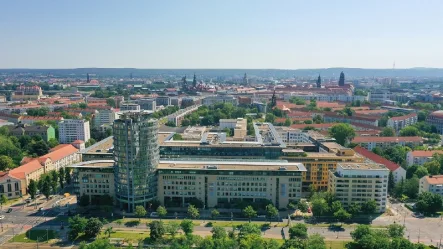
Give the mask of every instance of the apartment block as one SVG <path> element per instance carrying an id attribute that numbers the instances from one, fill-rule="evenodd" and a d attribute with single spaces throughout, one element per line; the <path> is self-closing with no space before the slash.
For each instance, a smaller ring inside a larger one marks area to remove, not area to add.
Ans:
<path id="1" fill-rule="evenodd" d="M 419 192 L 420 193 L 425 192 L 429 192 L 443 196 L 443 175 L 431 175 L 429 176 L 425 176 L 420 179 Z"/>
<path id="2" fill-rule="evenodd" d="M 417 150 L 415 151 L 408 151 L 406 159 L 408 167 L 409 166 L 411 166 L 415 164 L 418 165 L 422 165 L 427 162 L 431 160 L 435 154 L 443 154 L 443 151 L 438 150 L 430 151 Z"/>
<path id="3" fill-rule="evenodd" d="M 89 121 L 78 119 L 65 119 L 59 123 L 59 142 L 62 144 L 66 144 L 71 143 L 76 140 L 81 140 L 87 142 L 90 138 L 90 128 Z"/>
<path id="4" fill-rule="evenodd" d="M 407 126 L 412 125 L 418 122 L 418 117 L 416 113 L 412 113 L 404 116 L 392 117 L 388 119 L 387 126 L 393 128 L 397 133 L 402 129 Z"/>
<path id="5" fill-rule="evenodd" d="M 263 200 L 271 200 L 276 207 L 281 208 L 285 208 L 290 201 L 298 201 L 301 197 L 301 189 L 302 173 L 306 170 L 301 163 L 290 163 L 286 161 L 274 161 L 220 160 L 214 161 L 209 159 L 207 160 L 178 161 L 174 160 L 166 161 L 161 161 L 157 168 L 158 170 L 158 191 L 157 198 L 164 205 L 171 207 L 183 207 L 193 199 L 197 199 L 203 202 L 206 207 L 211 208 L 216 206 L 223 207 L 239 201 L 248 201 L 253 202 Z"/>
<path id="6" fill-rule="evenodd" d="M 387 197 L 387 190 L 389 171 L 385 166 L 373 163 L 339 163 L 336 170 L 329 173 L 329 182 L 328 191 L 333 192 L 345 208 L 354 203 L 364 203 L 370 200 L 375 200 L 377 204 L 377 212 L 383 213 L 386 209 Z"/>
<path id="7" fill-rule="evenodd" d="M 120 105 L 120 111 L 140 111 L 141 109 L 140 105 L 139 104 L 124 102 L 123 101 Z"/>
<path id="8" fill-rule="evenodd" d="M 438 110 L 440 111 L 431 112 L 433 113 L 429 114 L 426 120 L 426 123 L 432 126 L 435 126 L 437 130 L 440 134 L 443 134 L 443 110 Z"/>
<path id="9" fill-rule="evenodd" d="M 202 100 L 202 104 L 205 105 L 213 105 L 219 103 L 230 103 L 237 107 L 238 103 L 238 99 L 236 97 L 229 95 L 217 95 L 213 96 L 209 96 L 203 99 Z"/>
<path id="10" fill-rule="evenodd" d="M 383 137 L 363 136 L 359 136 L 354 138 L 351 142 L 359 145 L 369 150 L 371 150 L 375 148 L 376 147 L 385 148 L 394 146 L 399 145 L 404 146 L 408 146 L 412 147 L 419 146 L 423 144 L 423 140 L 422 138 L 417 136 L 409 137 Z"/>
<path id="11" fill-rule="evenodd" d="M 96 110 L 95 112 L 94 123 L 95 127 L 107 126 L 112 125 L 117 116 L 117 115 L 114 109 L 112 108 L 110 109 L 104 109 Z"/>
<path id="12" fill-rule="evenodd" d="M 140 106 L 140 108 L 141 110 L 156 111 L 156 99 L 152 98 L 141 98 L 143 99 L 138 99 L 137 102 Z"/>

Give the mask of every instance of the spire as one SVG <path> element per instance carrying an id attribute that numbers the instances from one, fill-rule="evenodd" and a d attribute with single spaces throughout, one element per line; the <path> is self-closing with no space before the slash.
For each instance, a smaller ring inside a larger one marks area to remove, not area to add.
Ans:
<path id="1" fill-rule="evenodd" d="M 247 86 L 249 82 L 248 83 L 248 78 L 246 72 L 244 75 L 242 84 L 246 86 Z"/>
<path id="2" fill-rule="evenodd" d="M 321 78 L 320 74 L 319 74 L 316 84 L 317 84 L 317 88 L 321 88 Z"/>
<path id="3" fill-rule="evenodd" d="M 340 86 L 344 86 L 345 82 L 345 76 L 343 72 L 343 70 L 340 74 L 339 82 L 338 85 Z"/>
<path id="4" fill-rule="evenodd" d="M 195 73 L 194 72 L 193 81 L 193 87 L 196 87 L 197 86 L 197 82 Z"/>
<path id="5" fill-rule="evenodd" d="M 274 90 L 271 100 L 271 107 L 275 107 L 276 106 L 276 102 L 275 89 Z"/>
<path id="6" fill-rule="evenodd" d="M 88 72 L 87 75 L 87 83 L 90 83 L 90 77 Z"/>
<path id="7" fill-rule="evenodd" d="M 186 74 L 182 79 L 182 89 L 187 89 L 187 83 Z"/>

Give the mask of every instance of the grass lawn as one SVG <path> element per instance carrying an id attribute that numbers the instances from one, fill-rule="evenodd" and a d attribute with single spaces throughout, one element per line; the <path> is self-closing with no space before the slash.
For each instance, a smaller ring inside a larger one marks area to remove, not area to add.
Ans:
<path id="1" fill-rule="evenodd" d="M 56 231 L 52 230 L 48 230 L 48 232 L 45 230 L 31 229 L 33 230 L 30 230 L 25 233 L 17 235 L 10 240 L 9 242 L 15 242 L 32 243 L 36 243 L 37 241 L 37 237 L 39 242 L 46 242 L 49 240 L 57 238 L 57 234 Z"/>
<path id="2" fill-rule="evenodd" d="M 124 218 L 126 219 L 121 219 L 113 220 L 112 223 L 120 224 L 118 223 L 120 223 L 129 227 L 134 226 L 137 224 L 140 224 L 138 225 L 149 223 L 155 220 L 159 221 L 159 219 L 149 219 L 143 218 L 139 220 L 138 218 Z M 162 222 L 166 224 L 168 223 L 175 222 L 181 223 L 180 222 L 184 219 L 176 219 L 178 220 L 172 219 L 162 219 Z M 196 226 L 198 226 L 203 223 L 201 220 L 194 220 L 193 223 Z"/>
<path id="3" fill-rule="evenodd" d="M 113 238 L 122 238 L 126 240 L 135 241 L 139 241 L 137 240 L 143 239 L 143 240 L 149 237 L 149 232 L 140 232 L 122 231 L 117 230 L 113 232 L 110 237 Z M 105 235 L 102 231 L 102 236 L 103 238 L 107 238 L 108 236 L 106 233 Z"/>

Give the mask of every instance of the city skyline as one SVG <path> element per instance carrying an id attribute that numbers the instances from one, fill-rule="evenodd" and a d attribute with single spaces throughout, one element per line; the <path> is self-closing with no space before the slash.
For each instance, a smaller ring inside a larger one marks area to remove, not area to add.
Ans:
<path id="1" fill-rule="evenodd" d="M 428 1 L 424 4 L 416 1 L 372 1 L 367 3 L 344 0 L 336 2 L 318 1 L 280 1 L 276 2 L 258 1 L 225 1 L 221 4 L 196 0 L 184 2 L 177 1 L 157 2 L 133 1 L 125 4 L 115 1 L 77 1 L 72 3 L 51 1 L 27 2 L 5 2 L 0 5 L 7 10 L 0 18 L 0 29 L 4 38 L 0 53 L 4 59 L 0 63 L 0 68 L 81 68 L 90 67 L 113 68 L 193 68 L 296 69 L 342 67 L 365 68 L 392 68 L 394 63 L 396 68 L 430 67 L 443 69 L 443 51 L 437 46 L 443 42 L 443 36 L 436 31 L 443 23 L 443 19 L 438 12 L 443 6 L 441 1 Z"/>

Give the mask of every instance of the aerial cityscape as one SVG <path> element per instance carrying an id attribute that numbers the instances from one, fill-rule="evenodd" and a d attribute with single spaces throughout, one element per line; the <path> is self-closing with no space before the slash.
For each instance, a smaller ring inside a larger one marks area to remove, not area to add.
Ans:
<path id="1" fill-rule="evenodd" d="M 166 3 L 101 1 L 79 2 L 27 2 L 29 9 L 17 3 L 0 3 L 7 10 L 2 18 L 11 24 L 3 29 L 4 42 L 0 47 L 0 120 L 0 248 L 107 249 L 125 248 L 222 249 L 443 249 L 443 55 L 438 46 L 443 40 L 441 34 L 434 34 L 442 20 L 439 13 L 443 3 L 406 1 L 363 3 L 345 0 L 332 4 L 325 1 L 246 1 L 242 2 L 170 1 Z M 346 29 L 333 34 L 327 29 L 315 30 L 320 26 Z M 367 20 L 368 13 L 377 14 L 381 19 Z M 343 9 L 343 16 L 324 17 Z"/>

